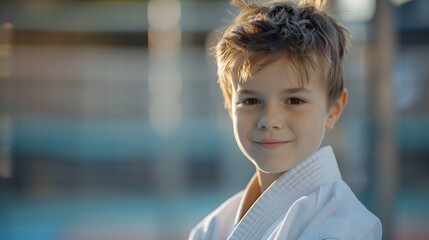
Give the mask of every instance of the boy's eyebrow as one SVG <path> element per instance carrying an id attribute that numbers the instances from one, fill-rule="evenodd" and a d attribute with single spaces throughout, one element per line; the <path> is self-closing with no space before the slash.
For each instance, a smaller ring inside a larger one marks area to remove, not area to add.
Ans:
<path id="1" fill-rule="evenodd" d="M 291 89 L 286 89 L 280 92 L 283 94 L 290 94 L 300 92 L 310 92 L 312 91 L 306 88 L 289 88 Z M 245 89 L 241 89 L 237 91 L 237 94 L 256 95 L 259 93 L 253 90 Z"/>
<path id="2" fill-rule="evenodd" d="M 293 88 L 287 89 L 282 91 L 282 93 L 287 93 L 292 94 L 290 93 L 305 92 L 309 92 L 309 93 L 312 91 L 306 88 L 300 87 L 302 88 Z"/>
<path id="3" fill-rule="evenodd" d="M 255 95 L 259 94 L 255 91 L 246 89 L 241 89 L 237 91 L 238 96 L 239 95 L 242 94 L 251 95 Z"/>

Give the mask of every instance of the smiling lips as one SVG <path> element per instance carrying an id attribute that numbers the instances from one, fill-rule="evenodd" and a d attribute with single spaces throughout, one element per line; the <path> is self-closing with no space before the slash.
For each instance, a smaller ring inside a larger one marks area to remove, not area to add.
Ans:
<path id="1" fill-rule="evenodd" d="M 255 143 L 256 143 L 263 147 L 267 149 L 275 149 L 284 145 L 288 143 L 290 141 L 286 141 L 268 140 L 264 140 L 260 141 L 255 141 Z"/>

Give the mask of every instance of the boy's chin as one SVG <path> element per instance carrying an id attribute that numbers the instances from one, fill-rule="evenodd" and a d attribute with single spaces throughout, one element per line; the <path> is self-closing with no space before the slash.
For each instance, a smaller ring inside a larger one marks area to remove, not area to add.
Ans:
<path id="1" fill-rule="evenodd" d="M 297 164 L 274 164 L 260 163 L 256 163 L 254 162 L 256 169 L 261 172 L 268 174 L 278 174 L 283 173 L 289 170 L 295 166 Z"/>
<path id="2" fill-rule="evenodd" d="M 283 171 L 278 171 L 267 169 L 265 169 L 257 168 L 258 172 L 266 174 L 270 174 L 274 175 L 283 174 L 285 172 L 287 172 L 287 170 Z"/>

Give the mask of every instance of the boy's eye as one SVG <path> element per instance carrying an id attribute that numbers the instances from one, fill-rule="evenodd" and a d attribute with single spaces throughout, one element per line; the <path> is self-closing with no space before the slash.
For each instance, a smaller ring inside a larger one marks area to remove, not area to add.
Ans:
<path id="1" fill-rule="evenodd" d="M 288 99 L 286 103 L 288 104 L 297 105 L 304 103 L 304 101 L 298 98 L 292 98 Z"/>
<path id="2" fill-rule="evenodd" d="M 259 100 L 255 98 L 248 98 L 250 99 L 246 99 L 241 102 L 247 105 L 254 105 L 262 103 L 259 101 L 261 100 Z"/>

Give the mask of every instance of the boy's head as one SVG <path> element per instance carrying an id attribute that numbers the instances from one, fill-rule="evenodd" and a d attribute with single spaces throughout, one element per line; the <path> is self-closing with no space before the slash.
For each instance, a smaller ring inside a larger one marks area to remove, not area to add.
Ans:
<path id="1" fill-rule="evenodd" d="M 231 111 L 231 101 L 234 84 L 238 81 L 245 81 L 262 68 L 280 58 L 285 58 L 293 66 L 293 70 L 300 73 L 302 82 L 309 81 L 308 70 L 317 66 L 323 66 L 321 70 L 326 72 L 323 82 L 326 87 L 328 106 L 331 106 L 339 97 L 345 88 L 342 61 L 346 53 L 348 44 L 347 34 L 350 32 L 322 10 L 327 1 L 319 0 L 303 0 L 298 4 L 291 0 L 275 1 L 261 4 L 247 3 L 243 0 L 232 0 L 232 4 L 241 8 L 233 23 L 225 30 L 214 49 L 218 70 L 218 81 L 224 96 L 226 110 Z"/>
<path id="2" fill-rule="evenodd" d="M 344 87 L 344 81 L 342 61 L 346 51 L 348 42 L 347 37 L 348 31 L 327 14 L 321 11 L 322 5 L 316 6 L 308 1 L 303 1 L 299 4 L 288 1 L 276 1 L 262 4 L 246 3 L 242 0 L 233 0 L 233 4 L 242 8 L 232 24 L 223 34 L 215 49 L 218 71 L 219 83 L 224 95 L 226 107 L 232 118 L 236 140 L 241 150 L 260 170 L 270 173 L 280 173 L 288 170 L 312 154 L 319 147 L 326 129 L 331 129 L 340 115 L 347 100 L 347 92 Z"/>

